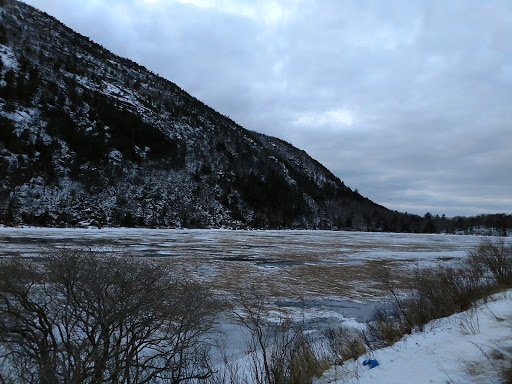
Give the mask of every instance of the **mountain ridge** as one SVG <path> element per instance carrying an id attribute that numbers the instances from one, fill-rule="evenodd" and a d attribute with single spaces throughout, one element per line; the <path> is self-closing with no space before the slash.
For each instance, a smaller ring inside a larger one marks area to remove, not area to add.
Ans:
<path id="1" fill-rule="evenodd" d="M 248 130 L 211 108 L 176 85 L 130 60 L 116 55 L 36 8 L 15 0 L 1 0 L 0 5 L 0 155 L 0 224 L 8 225 L 77 226 L 91 224 L 100 226 L 346 229 L 365 230 L 420 231 L 423 224 L 419 216 L 393 212 L 371 201 L 348 187 L 320 163 L 283 140 Z"/>

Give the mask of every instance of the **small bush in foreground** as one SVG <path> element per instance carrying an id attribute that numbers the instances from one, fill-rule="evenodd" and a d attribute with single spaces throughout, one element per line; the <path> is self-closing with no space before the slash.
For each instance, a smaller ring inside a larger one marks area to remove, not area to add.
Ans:
<path id="1" fill-rule="evenodd" d="M 372 313 L 366 328 L 365 335 L 366 343 L 370 349 L 376 349 L 391 345 L 400 340 L 403 335 L 410 333 L 412 329 L 405 320 L 401 312 L 396 305 L 384 305 L 376 308 Z"/>
<path id="2" fill-rule="evenodd" d="M 355 359 L 362 355 L 366 352 L 363 335 L 357 332 L 344 327 L 336 329 L 328 329 L 323 332 L 323 334 L 328 344 L 330 353 L 334 358 L 334 364 L 341 364 L 345 361 L 351 359 Z"/>

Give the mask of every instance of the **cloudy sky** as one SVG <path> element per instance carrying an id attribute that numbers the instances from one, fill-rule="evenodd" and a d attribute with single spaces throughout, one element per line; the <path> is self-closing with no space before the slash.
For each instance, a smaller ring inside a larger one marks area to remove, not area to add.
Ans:
<path id="1" fill-rule="evenodd" d="M 455 1 L 225 0 L 23 0 L 53 16 L 117 54 L 134 60 L 175 83 L 199 99 L 249 129 L 279 137 L 308 152 L 352 188 L 388 208 L 419 214 L 474 215 L 481 213 L 512 213 L 512 1 Z"/>

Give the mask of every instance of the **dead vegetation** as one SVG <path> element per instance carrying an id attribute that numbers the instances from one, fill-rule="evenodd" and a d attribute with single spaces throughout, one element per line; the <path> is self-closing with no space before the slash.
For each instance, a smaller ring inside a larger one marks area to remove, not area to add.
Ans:
<path id="1" fill-rule="evenodd" d="M 67 250 L 35 264 L 26 261 L 12 260 L 2 263 L 0 270 L 0 378 L 1 383 L 149 383 L 157 379 L 174 383 L 210 377 L 213 371 L 209 363 L 209 343 L 206 336 L 212 328 L 217 306 L 208 289 L 186 279 L 174 279 L 169 270 L 140 259 L 96 254 L 90 252 Z"/>
<path id="2" fill-rule="evenodd" d="M 328 359 L 319 352 L 315 347 L 312 339 L 308 337 L 301 325 L 294 323 L 285 317 L 273 322 L 269 322 L 267 311 L 268 306 L 267 299 L 256 290 L 252 290 L 248 293 L 239 295 L 237 302 L 238 309 L 235 313 L 237 320 L 247 331 L 247 344 L 250 357 L 250 383 L 265 384 L 311 384 L 314 377 L 319 377 L 329 366 Z"/>
<path id="3" fill-rule="evenodd" d="M 372 348 L 379 348 L 393 343 L 416 328 L 421 330 L 425 324 L 432 320 L 471 309 L 475 301 L 479 300 L 499 291 L 512 287 L 512 247 L 505 245 L 502 239 L 496 240 L 485 240 L 475 250 L 471 251 L 467 262 L 457 267 L 443 267 L 416 269 L 411 283 L 405 292 L 396 290 L 392 272 L 388 269 L 381 271 L 379 278 L 392 296 L 392 302 L 375 310 L 368 325 L 368 338 Z"/>

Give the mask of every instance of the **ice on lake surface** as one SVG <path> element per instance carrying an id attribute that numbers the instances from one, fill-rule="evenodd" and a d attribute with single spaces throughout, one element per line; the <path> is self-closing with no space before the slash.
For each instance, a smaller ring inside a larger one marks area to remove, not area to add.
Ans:
<path id="1" fill-rule="evenodd" d="M 280 302 L 279 308 L 295 313 L 299 310 L 298 301 L 313 316 L 334 317 L 341 313 L 344 317 L 364 318 L 372 304 L 352 304 L 380 300 L 384 292 L 374 277 L 382 267 L 388 267 L 402 280 L 410 279 L 414 268 L 457 262 L 483 240 L 477 236 L 318 231 L 254 231 L 208 230 L 134 229 L 67 229 L 45 228 L 0 228 L 0 256 L 43 257 L 65 248 L 76 247 L 103 252 L 126 253 L 168 264 L 179 274 L 188 274 L 210 285 L 217 291 L 228 296 L 234 293 L 250 289 L 259 289 Z"/>

